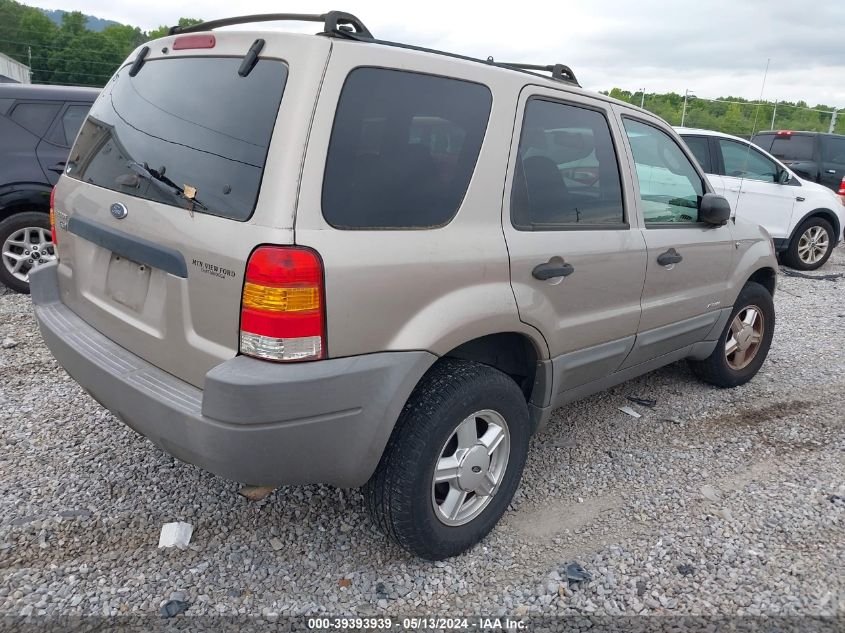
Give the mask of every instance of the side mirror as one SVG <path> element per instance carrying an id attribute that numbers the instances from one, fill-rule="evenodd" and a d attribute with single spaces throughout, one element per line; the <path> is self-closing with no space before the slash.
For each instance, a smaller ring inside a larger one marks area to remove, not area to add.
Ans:
<path id="1" fill-rule="evenodd" d="M 731 214 L 731 208 L 729 202 L 725 197 L 711 193 L 706 193 L 701 199 L 699 207 L 699 220 L 707 224 L 719 226 L 726 224 L 730 218 Z"/>
<path id="2" fill-rule="evenodd" d="M 792 178 L 790 173 L 782 168 L 778 173 L 776 177 L 776 182 L 780 184 L 786 184 L 790 182 Z"/>

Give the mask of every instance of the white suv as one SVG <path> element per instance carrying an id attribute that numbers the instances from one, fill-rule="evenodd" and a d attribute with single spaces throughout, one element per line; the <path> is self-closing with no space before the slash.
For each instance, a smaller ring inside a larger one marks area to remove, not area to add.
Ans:
<path id="1" fill-rule="evenodd" d="M 815 270 L 825 263 L 840 239 L 845 222 L 845 207 L 841 198 L 827 188 L 799 177 L 776 158 L 744 139 L 722 133 L 698 129 L 676 128 L 705 171 L 715 191 L 729 199 L 734 214 L 743 219 L 760 224 L 772 235 L 777 252 L 782 253 L 785 263 L 794 268 L 805 270 Z"/>

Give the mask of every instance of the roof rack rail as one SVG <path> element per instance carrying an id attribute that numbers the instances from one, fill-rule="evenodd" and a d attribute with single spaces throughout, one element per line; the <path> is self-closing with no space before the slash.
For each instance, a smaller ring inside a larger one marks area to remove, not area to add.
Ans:
<path id="1" fill-rule="evenodd" d="M 372 35 L 360 19 L 351 14 L 338 11 L 331 11 L 325 14 L 300 14 L 288 13 L 248 15 L 214 20 L 190 26 L 177 26 L 169 27 L 168 35 L 206 31 L 227 26 L 257 22 L 274 21 L 290 21 L 323 22 L 325 34 L 343 36 L 354 33 L 358 37 L 362 38 L 373 39 Z"/>
<path id="2" fill-rule="evenodd" d="M 485 60 L 449 52 L 402 43 L 376 39 L 359 18 L 349 13 L 338 11 L 331 11 L 324 14 L 301 14 L 287 13 L 246 15 L 214 20 L 190 26 L 172 26 L 168 31 L 169 35 L 207 31 L 233 25 L 272 21 L 291 21 L 322 22 L 324 30 L 321 34 L 355 40 L 442 55 L 474 62 L 483 63 L 507 69 L 522 71 L 544 77 L 533 71 L 549 72 L 552 79 L 581 87 L 571 68 L 563 64 L 542 65 L 521 63 L 499 62 L 490 57 Z"/>
<path id="3" fill-rule="evenodd" d="M 498 66 L 509 67 L 522 70 L 537 71 L 543 71 L 550 72 L 553 79 L 581 86 L 570 67 L 559 63 L 551 65 L 542 65 L 519 63 L 501 62 L 497 62 L 490 58 L 489 62 Z"/>

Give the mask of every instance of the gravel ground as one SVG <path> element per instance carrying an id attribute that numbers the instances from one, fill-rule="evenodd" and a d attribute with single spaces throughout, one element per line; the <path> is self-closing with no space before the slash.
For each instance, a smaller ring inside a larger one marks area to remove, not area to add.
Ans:
<path id="1" fill-rule="evenodd" d="M 557 411 L 548 430 L 534 439 L 521 489 L 498 528 L 470 553 L 442 563 L 415 560 L 377 535 L 363 511 L 359 493 L 318 486 L 280 489 L 263 501 L 250 502 L 237 494 L 237 485 L 174 460 L 104 411 L 61 370 L 41 342 L 27 296 L 0 296 L 0 339 L 11 338 L 0 349 L 0 397 L 6 413 L 0 432 L 0 615 L 157 614 L 164 601 L 179 598 L 190 604 L 187 614 L 375 614 L 694 614 L 845 615 L 845 408 L 842 403 L 845 380 L 845 278 L 818 279 L 781 275 L 776 300 L 778 323 L 769 360 L 751 384 L 726 392 L 698 383 L 682 362 Z M 189 550 L 157 550 L 161 524 L 179 519 L 195 526 Z M 826 267 L 813 275 L 845 273 L 845 250 L 840 247 Z M 578 561 L 593 579 L 578 583 L 565 581 L 568 563 Z M 628 395 L 657 399 L 652 409 L 625 400 Z M 635 420 L 617 408 L 631 404 L 644 416 Z"/>

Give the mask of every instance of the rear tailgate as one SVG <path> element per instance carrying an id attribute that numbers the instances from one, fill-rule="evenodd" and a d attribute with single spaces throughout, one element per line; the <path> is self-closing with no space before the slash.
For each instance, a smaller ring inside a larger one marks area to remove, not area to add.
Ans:
<path id="1" fill-rule="evenodd" d="M 178 50 L 177 36 L 156 41 L 139 72 L 131 77 L 128 64 L 118 71 L 92 109 L 71 154 L 66 174 L 55 189 L 61 299 L 89 324 L 124 347 L 175 376 L 201 387 L 207 370 L 237 354 L 241 295 L 246 261 L 257 244 L 293 244 L 293 218 L 299 172 L 314 102 L 330 48 L 329 40 L 301 35 L 264 33 L 265 45 L 260 59 L 245 77 L 238 73 L 244 56 L 257 38 L 256 33 L 231 32 L 215 34 L 214 48 Z M 268 153 L 271 136 L 276 149 Z"/>

